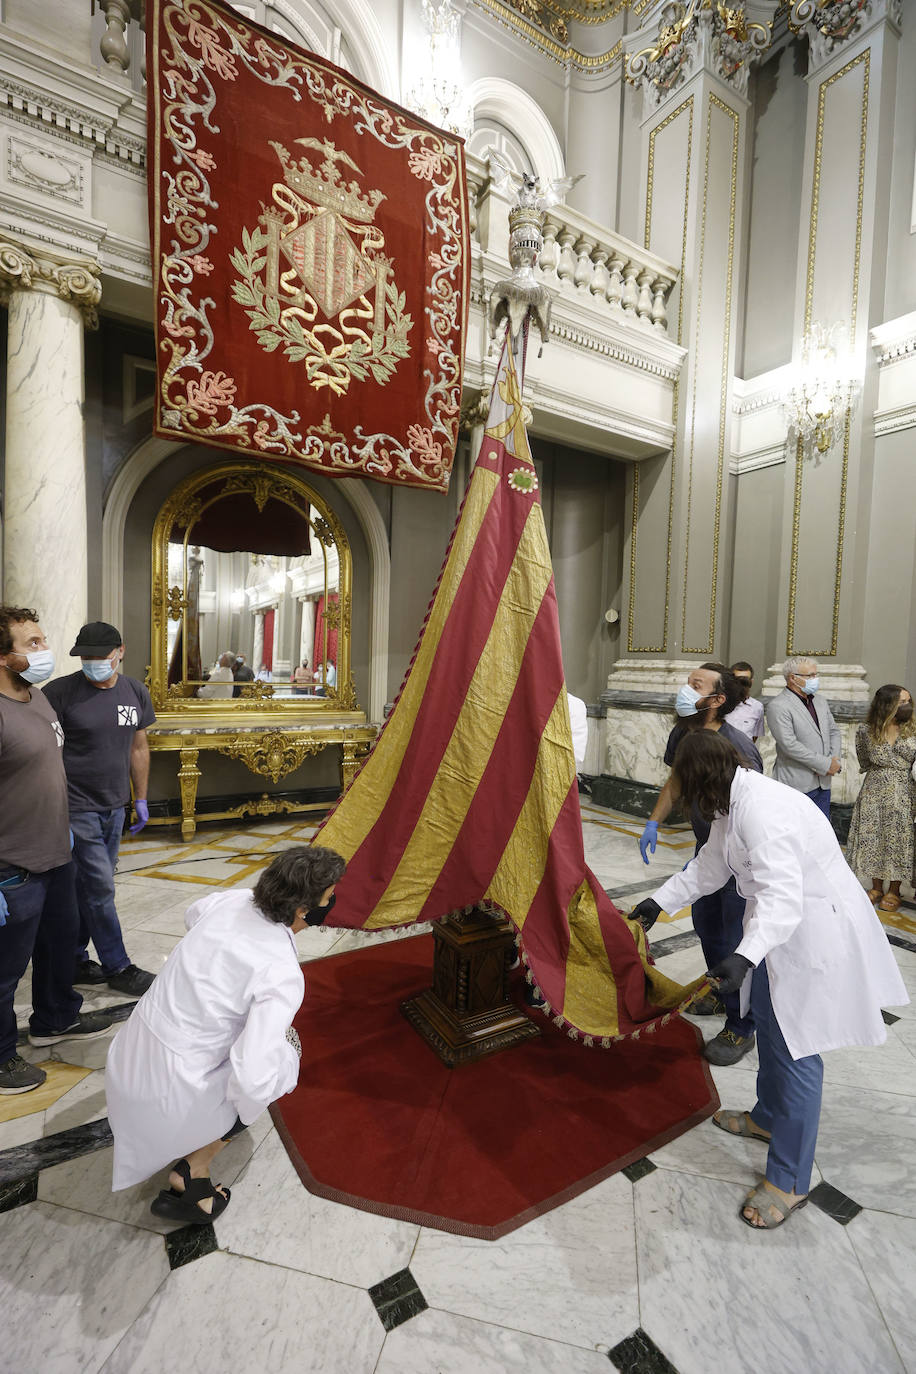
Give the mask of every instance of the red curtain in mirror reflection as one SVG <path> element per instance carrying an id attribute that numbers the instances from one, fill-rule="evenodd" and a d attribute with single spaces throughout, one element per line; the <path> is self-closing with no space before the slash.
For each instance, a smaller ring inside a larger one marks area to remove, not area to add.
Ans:
<path id="1" fill-rule="evenodd" d="M 276 611 L 273 607 L 264 612 L 263 644 L 262 659 L 262 669 L 266 671 L 273 671 L 273 657 L 275 622 Z"/>
<path id="2" fill-rule="evenodd" d="M 331 592 L 328 597 L 322 596 L 318 600 L 316 618 L 314 660 L 316 679 L 320 681 L 320 671 L 323 660 L 329 665 L 333 664 L 336 669 L 338 644 L 339 608 L 338 592 Z M 325 633 L 327 638 L 325 648 Z"/>

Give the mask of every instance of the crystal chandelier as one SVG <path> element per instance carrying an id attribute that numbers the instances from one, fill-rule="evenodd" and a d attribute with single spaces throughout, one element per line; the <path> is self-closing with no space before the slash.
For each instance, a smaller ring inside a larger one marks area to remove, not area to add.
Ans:
<path id="1" fill-rule="evenodd" d="M 467 138 L 473 130 L 472 113 L 468 106 L 466 95 L 460 80 L 460 35 L 461 15 L 452 8 L 451 0 L 423 0 L 422 9 L 427 40 L 419 77 L 408 93 L 406 102 L 412 110 L 435 125 Z"/>
<path id="2" fill-rule="evenodd" d="M 788 439 L 790 446 L 800 443 L 804 456 L 818 458 L 826 454 L 840 438 L 858 402 L 861 384 L 849 344 L 848 331 L 844 324 L 836 324 L 828 328 L 815 323 L 804 336 L 801 359 L 794 384 L 782 403 L 788 423 Z"/>

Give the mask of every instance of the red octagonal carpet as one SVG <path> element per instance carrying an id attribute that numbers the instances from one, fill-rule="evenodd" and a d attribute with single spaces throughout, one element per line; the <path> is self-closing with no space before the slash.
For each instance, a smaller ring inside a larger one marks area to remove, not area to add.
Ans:
<path id="1" fill-rule="evenodd" d="M 585 1047 L 533 1011 L 543 1035 L 472 1064 L 448 1070 L 401 1015 L 399 1003 L 431 984 L 433 937 L 420 935 L 305 964 L 306 997 L 295 1023 L 303 1044 L 300 1085 L 270 1110 L 301 1179 L 310 1192 L 360 1209 L 482 1239 L 496 1239 L 570 1199 L 691 1128 L 719 1108 L 697 1028 L 677 1017 L 656 1032 L 603 1049 Z"/>

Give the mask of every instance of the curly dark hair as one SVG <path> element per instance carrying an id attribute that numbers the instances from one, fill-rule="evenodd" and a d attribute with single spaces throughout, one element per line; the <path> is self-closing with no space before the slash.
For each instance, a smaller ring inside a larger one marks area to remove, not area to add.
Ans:
<path id="1" fill-rule="evenodd" d="M 701 817 L 710 822 L 718 815 L 728 814 L 730 804 L 730 788 L 737 768 L 748 767 L 734 746 L 715 731 L 699 730 L 685 735 L 676 751 L 673 768 L 684 801 L 690 806 L 695 806 Z"/>
<path id="2" fill-rule="evenodd" d="M 2 604 L 0 608 L 0 654 L 8 654 L 13 652 L 12 635 L 11 626 L 30 622 L 38 623 L 38 613 L 33 609 Z"/>
<path id="3" fill-rule="evenodd" d="M 333 850 L 314 845 L 302 845 L 289 848 L 278 854 L 261 874 L 253 891 L 254 904 L 269 920 L 288 926 L 292 925 L 298 911 L 313 909 L 325 891 L 339 881 L 346 868 L 346 861 Z"/>

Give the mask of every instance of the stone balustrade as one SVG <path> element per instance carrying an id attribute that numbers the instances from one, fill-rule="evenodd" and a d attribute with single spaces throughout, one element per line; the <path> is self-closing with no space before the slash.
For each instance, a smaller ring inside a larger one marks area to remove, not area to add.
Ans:
<path id="1" fill-rule="evenodd" d="M 547 286 L 566 295 L 587 302 L 609 317 L 667 334 L 667 303 L 676 280 L 676 270 L 655 255 L 565 205 L 547 211 L 543 230 L 544 246 L 538 270 Z M 491 186 L 487 162 L 470 155 L 467 160 L 472 238 L 478 239 L 483 247 L 498 251 L 499 243 L 492 242 L 491 225 L 497 234 L 500 215 L 506 220 L 505 241 L 508 245 L 507 217 L 509 201 Z M 483 206 L 492 197 L 496 202 L 485 217 Z"/>
<path id="2" fill-rule="evenodd" d="M 95 0 L 105 26 L 99 42 L 99 52 L 106 74 L 126 81 L 137 89 L 145 88 L 146 72 L 145 47 L 145 0 Z"/>

